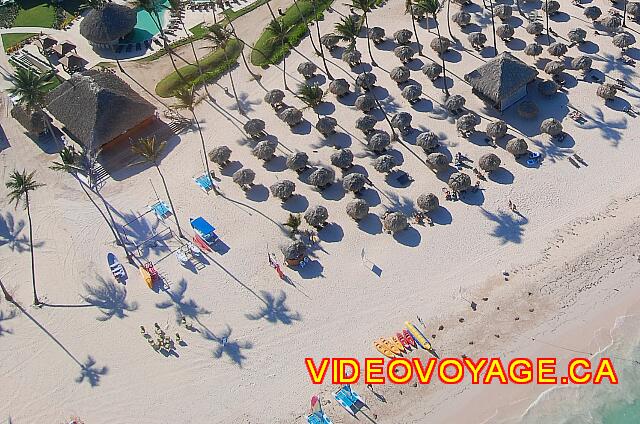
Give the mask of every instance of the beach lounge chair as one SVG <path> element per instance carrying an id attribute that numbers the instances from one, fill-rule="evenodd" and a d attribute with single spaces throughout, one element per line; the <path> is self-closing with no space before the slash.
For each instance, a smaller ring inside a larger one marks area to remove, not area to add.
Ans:
<path id="1" fill-rule="evenodd" d="M 207 244 L 211 246 L 218 240 L 218 236 L 215 232 L 215 228 L 202 217 L 199 217 L 194 219 L 190 219 L 191 226 L 196 232 Z"/>
<path id="2" fill-rule="evenodd" d="M 161 220 L 166 218 L 172 214 L 172 212 L 168 205 L 164 202 L 163 201 L 159 201 L 149 206 L 149 209 L 155 213 Z"/>
<path id="3" fill-rule="evenodd" d="M 199 187 L 208 194 L 210 191 L 214 189 L 214 185 L 213 181 L 211 177 L 206 175 L 207 174 L 204 174 L 198 177 L 194 177 L 194 180 Z"/>
<path id="4" fill-rule="evenodd" d="M 333 423 L 329 417 L 323 412 L 325 411 L 318 411 L 316 412 L 311 414 L 307 416 L 307 422 L 310 424 L 333 424 Z"/>
<path id="5" fill-rule="evenodd" d="M 364 401 L 357 393 L 353 391 L 349 385 L 344 385 L 340 390 L 333 394 L 338 403 L 352 415 L 354 416 L 360 410 L 361 406 L 365 405 Z"/>

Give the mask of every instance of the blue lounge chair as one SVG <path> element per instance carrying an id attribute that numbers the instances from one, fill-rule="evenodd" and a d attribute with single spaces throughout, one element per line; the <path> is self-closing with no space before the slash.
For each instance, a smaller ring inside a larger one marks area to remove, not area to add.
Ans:
<path id="1" fill-rule="evenodd" d="M 318 411 L 314 413 L 307 416 L 307 422 L 310 424 L 333 424 L 332 420 L 322 411 Z"/>
<path id="2" fill-rule="evenodd" d="M 349 385 L 345 385 L 337 392 L 333 394 L 338 403 L 352 415 L 355 416 L 361 406 L 365 404 L 362 398 L 357 393 L 353 391 Z"/>
<path id="3" fill-rule="evenodd" d="M 199 217 L 194 219 L 190 219 L 191 226 L 198 234 L 207 244 L 211 245 L 217 241 L 218 237 L 215 232 L 215 228 L 202 217 Z"/>
<path id="4" fill-rule="evenodd" d="M 214 185 L 213 181 L 211 177 L 205 174 L 202 175 L 196 178 L 194 178 L 194 180 L 199 187 L 207 193 L 213 189 Z"/>
<path id="5" fill-rule="evenodd" d="M 171 215 L 172 211 L 166 203 L 162 201 L 159 201 L 154 204 L 149 206 L 149 209 L 153 211 L 160 219 L 164 219 Z"/>

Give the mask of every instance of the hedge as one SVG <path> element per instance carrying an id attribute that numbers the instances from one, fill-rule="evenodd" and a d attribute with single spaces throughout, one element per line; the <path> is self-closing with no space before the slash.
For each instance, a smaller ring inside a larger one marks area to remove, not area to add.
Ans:
<path id="1" fill-rule="evenodd" d="M 179 68 L 180 73 L 188 81 L 188 87 L 198 86 L 204 83 L 215 79 L 226 72 L 228 69 L 236 64 L 242 48 L 242 44 L 235 39 L 229 39 L 226 49 L 228 61 L 225 61 L 225 55 L 223 50 L 217 49 L 205 56 L 199 59 L 200 65 L 204 74 L 201 76 L 196 65 L 189 65 Z M 183 87 L 184 83 L 178 74 L 174 71 L 157 84 L 155 90 L 160 97 L 167 98 L 172 96 L 175 91 Z"/>
<path id="2" fill-rule="evenodd" d="M 298 7 L 294 4 L 287 9 L 283 16 L 278 18 L 289 31 L 288 43 L 285 43 L 284 47 L 279 43 L 275 43 L 271 42 L 272 34 L 267 28 L 255 43 L 251 56 L 251 63 L 256 66 L 265 66 L 279 63 L 292 46 L 298 45 L 302 39 L 306 36 L 308 29 L 307 23 L 300 20 L 300 14 L 309 22 L 317 18 L 321 19 L 325 10 L 329 8 L 334 0 L 318 0 L 316 5 L 317 17 L 314 13 L 313 3 L 309 0 L 297 0 Z"/>

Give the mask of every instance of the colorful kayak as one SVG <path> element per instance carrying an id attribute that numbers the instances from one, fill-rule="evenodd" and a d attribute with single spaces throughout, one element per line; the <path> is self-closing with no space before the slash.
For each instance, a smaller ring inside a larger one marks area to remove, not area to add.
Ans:
<path id="1" fill-rule="evenodd" d="M 427 350 L 431 350 L 431 345 L 429 341 L 424 336 L 411 322 L 407 321 L 405 323 L 406 328 L 413 337 L 418 344 L 423 348 Z"/>
<path id="2" fill-rule="evenodd" d="M 381 339 L 379 339 L 375 341 L 374 340 L 373 344 L 376 349 L 382 354 L 387 357 L 392 358 L 395 356 L 392 351 L 387 348 L 381 341 Z"/>
<path id="3" fill-rule="evenodd" d="M 407 351 L 411 350 L 411 343 L 410 343 L 402 332 L 398 332 L 397 334 L 396 332 L 396 337 L 402 344 L 405 350 Z"/>
<path id="4" fill-rule="evenodd" d="M 391 341 L 402 353 L 405 353 L 406 351 L 403 344 L 400 342 L 397 336 L 392 336 Z"/>
<path id="5" fill-rule="evenodd" d="M 197 234 L 196 233 L 193 237 L 193 239 L 194 243 L 201 249 L 208 252 L 211 252 L 211 249 L 209 245 Z"/>
<path id="6" fill-rule="evenodd" d="M 381 343 L 388 349 L 392 351 L 395 355 L 401 356 L 401 352 L 399 348 L 393 343 L 383 338 L 380 338 Z"/>
<path id="7" fill-rule="evenodd" d="M 417 348 L 417 344 L 414 338 L 409 332 L 408 330 L 404 329 L 402 333 L 406 342 L 408 342 L 412 348 Z"/>
<path id="8" fill-rule="evenodd" d="M 143 279 L 148 286 L 149 288 L 153 288 L 153 278 L 150 273 L 144 266 L 140 266 L 139 269 L 141 275 Z"/>

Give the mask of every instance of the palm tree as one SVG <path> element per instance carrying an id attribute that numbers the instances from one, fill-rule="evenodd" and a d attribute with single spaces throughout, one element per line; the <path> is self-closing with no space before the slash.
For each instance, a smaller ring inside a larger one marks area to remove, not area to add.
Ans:
<path id="1" fill-rule="evenodd" d="M 132 151 L 141 157 L 141 163 L 147 163 L 153 165 L 157 171 L 160 177 L 167 197 L 170 205 L 172 215 L 173 215 L 177 228 L 179 237 L 185 238 L 181 230 L 176 210 L 173 204 L 165 178 L 159 166 L 162 152 L 166 146 L 166 141 L 157 141 L 154 136 L 139 139 L 138 141 L 132 144 Z"/>
<path id="2" fill-rule="evenodd" d="M 234 97 L 240 114 L 245 116 L 245 113 L 240 103 L 233 78 L 233 72 L 230 66 L 227 49 L 231 36 L 230 32 L 225 29 L 219 24 L 214 24 L 209 29 L 209 33 L 205 35 L 205 38 L 213 42 L 215 48 L 222 50 L 225 58 L 225 63 L 227 63 L 227 68 Z"/>
<path id="3" fill-rule="evenodd" d="M 416 39 L 416 42 L 418 46 L 418 52 L 420 56 L 424 56 L 423 54 L 423 50 L 422 45 L 419 40 L 417 31 L 416 26 L 416 21 L 414 13 L 414 4 L 412 0 L 406 0 L 405 7 L 405 15 L 406 13 L 410 14 L 412 22 L 413 31 Z"/>
<path id="4" fill-rule="evenodd" d="M 551 43 L 550 34 L 549 15 L 550 15 L 548 5 L 548 0 L 545 0 L 545 6 L 546 26 L 547 44 L 550 45 Z"/>
<path id="5" fill-rule="evenodd" d="M 437 31 L 437 35 L 439 40 L 441 39 L 440 29 L 439 24 L 437 20 L 437 14 L 440 8 L 439 0 L 418 0 L 421 8 L 428 14 L 432 15 L 434 20 Z M 443 72 L 444 89 L 446 97 L 448 97 L 449 93 L 447 85 L 446 67 L 446 63 L 444 59 L 444 53 L 439 56 L 441 57 Z"/>
<path id="6" fill-rule="evenodd" d="M 451 28 L 450 21 L 451 23 L 450 10 L 451 0 L 447 0 L 447 25 L 449 34 L 452 40 L 457 43 L 459 41 L 453 34 Z"/>
<path id="7" fill-rule="evenodd" d="M 626 27 L 627 6 L 628 1 L 629 0 L 624 0 L 623 3 L 623 19 L 622 26 L 625 27 Z"/>
<path id="8" fill-rule="evenodd" d="M 287 220 L 283 225 L 289 227 L 291 230 L 291 236 L 295 235 L 297 233 L 298 229 L 301 224 L 302 220 L 300 214 L 295 214 L 295 215 L 290 213 Z"/>
<path id="9" fill-rule="evenodd" d="M 308 27 L 309 23 L 304 15 L 301 10 L 297 0 L 293 0 L 294 5 L 298 14 L 298 19 L 299 17 L 300 22 L 304 22 L 308 30 Z M 313 32 L 309 31 L 309 37 L 312 44 L 312 46 L 316 54 L 319 55 L 320 53 L 317 47 L 313 38 L 312 33 Z"/>
<path id="10" fill-rule="evenodd" d="M 364 20 L 367 42 L 368 51 L 370 56 L 371 64 L 373 66 L 377 66 L 377 65 L 372 55 L 371 45 L 371 41 L 368 35 L 369 24 L 368 23 L 368 13 L 372 11 L 376 6 L 376 0 L 351 0 L 351 4 L 349 6 L 356 9 L 362 11 Z"/>
<path id="11" fill-rule="evenodd" d="M 495 20 L 494 11 L 493 0 L 489 0 L 490 9 L 492 26 L 493 37 L 494 51 L 494 57 L 497 56 L 498 52 L 497 47 L 496 30 L 495 25 Z"/>
<path id="12" fill-rule="evenodd" d="M 163 42 L 163 46 L 169 57 L 175 71 L 184 84 L 187 84 L 187 81 L 179 70 L 175 62 L 174 53 L 170 45 L 166 36 L 158 10 L 160 7 L 156 0 L 134 0 L 133 4 L 138 7 L 144 10 L 148 13 L 159 32 Z"/>
<path id="13" fill-rule="evenodd" d="M 203 157 L 207 174 L 210 178 L 214 178 L 214 173 L 210 170 L 207 158 L 207 151 L 201 127 L 195 113 L 195 109 L 202 99 L 197 96 L 194 88 L 189 89 L 185 87 L 181 87 L 174 93 L 174 97 L 178 100 L 178 104 L 175 106 L 179 109 L 185 109 L 190 111 L 197 127 L 200 137 Z M 214 185 L 213 187 L 214 191 L 218 193 Z"/>
<path id="14" fill-rule="evenodd" d="M 55 171 L 68 173 L 74 177 L 87 197 L 99 212 L 109 227 L 114 237 L 116 244 L 125 248 L 125 252 L 129 257 L 129 253 L 123 243 L 120 236 L 116 231 L 114 227 L 102 210 L 87 191 L 87 185 L 79 178 L 79 173 L 85 173 L 87 168 L 82 165 L 82 156 L 77 152 L 73 146 L 65 146 L 59 153 L 59 161 L 53 161 L 51 166 L 49 168 Z"/>
<path id="15" fill-rule="evenodd" d="M 36 171 L 29 173 L 25 170 L 21 172 L 15 170 L 10 176 L 6 186 L 9 190 L 8 196 L 10 203 L 14 203 L 16 208 L 20 202 L 23 202 L 27 213 L 29 225 L 29 239 L 31 259 L 32 283 L 33 287 L 34 305 L 41 305 L 37 295 L 36 285 L 35 268 L 33 242 L 33 234 L 32 221 L 30 211 L 29 192 L 33 191 L 45 185 L 37 182 L 34 177 Z"/>
<path id="16" fill-rule="evenodd" d="M 13 303 L 14 303 L 14 301 L 12 297 L 0 279 L 0 290 L 1 290 L 6 301 Z"/>
<path id="17" fill-rule="evenodd" d="M 325 70 L 327 76 L 330 80 L 334 80 L 334 78 L 329 71 L 324 51 L 323 45 L 321 41 L 321 35 L 319 25 L 319 19 L 317 7 L 316 0 L 310 0 L 313 7 L 313 9 L 315 24 L 318 40 L 320 47 L 320 55 L 322 59 Z M 310 36 L 313 43 L 313 37 Z"/>
<path id="18" fill-rule="evenodd" d="M 307 106 L 311 108 L 317 113 L 316 109 L 323 101 L 325 93 L 317 84 L 309 85 L 311 84 L 300 84 L 296 97 L 306 104 Z"/>
<path id="19" fill-rule="evenodd" d="M 29 113 L 37 111 L 45 115 L 45 122 L 48 131 L 53 138 L 57 145 L 61 145 L 52 128 L 48 116 L 44 111 L 46 104 L 47 89 L 46 85 L 50 76 L 49 73 L 38 74 L 30 69 L 18 68 L 11 80 L 13 87 L 7 90 L 10 94 L 16 97 L 19 104 Z"/>
<path id="20" fill-rule="evenodd" d="M 361 29 L 361 23 L 352 16 L 345 16 L 347 17 L 342 17 L 340 21 L 335 24 L 335 34 L 340 37 L 344 41 L 350 44 L 346 49 L 351 49 L 355 48 L 356 40 Z"/>
<path id="21" fill-rule="evenodd" d="M 262 77 L 262 76 L 254 73 L 249 66 L 246 57 L 244 53 L 244 46 L 248 46 L 251 50 L 256 50 L 254 47 L 244 41 L 240 38 L 239 38 L 233 25 L 233 20 L 229 20 L 229 25 L 231 29 L 230 33 L 232 34 L 235 40 L 241 43 L 243 47 L 240 51 L 241 56 L 245 67 L 251 76 L 258 82 Z"/>
<path id="22" fill-rule="evenodd" d="M 285 47 L 288 43 L 288 39 L 290 34 L 290 28 L 287 28 L 282 21 L 283 20 L 273 19 L 267 27 L 267 31 L 269 31 L 271 35 L 269 41 L 273 43 L 279 43 L 283 52 L 283 81 L 285 90 L 289 90 L 287 83 L 286 76 L 286 54 Z"/>

